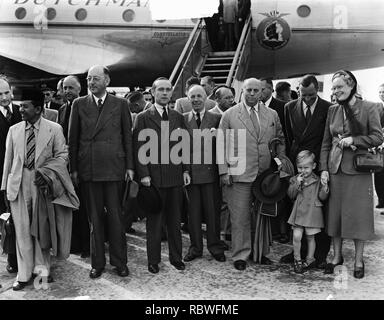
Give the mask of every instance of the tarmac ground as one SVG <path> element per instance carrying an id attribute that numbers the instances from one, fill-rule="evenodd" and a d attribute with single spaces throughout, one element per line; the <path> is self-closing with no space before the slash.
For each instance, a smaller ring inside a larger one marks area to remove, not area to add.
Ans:
<path id="1" fill-rule="evenodd" d="M 145 230 L 145 221 L 137 222 L 133 226 L 136 230 L 136 234 L 127 234 L 129 276 L 125 278 L 119 277 L 108 263 L 108 253 L 106 270 L 99 279 L 89 279 L 90 259 L 71 254 L 66 261 L 53 260 L 51 274 L 54 279 L 53 283 L 41 285 L 30 285 L 21 291 L 12 291 L 12 285 L 16 276 L 6 271 L 6 255 L 0 255 L 0 300 L 153 300 L 268 300 L 272 299 L 283 300 L 384 300 L 384 213 L 375 208 L 375 239 L 366 243 L 364 254 L 365 268 L 365 278 L 356 280 L 353 276 L 353 262 L 354 248 L 352 240 L 345 240 L 343 248 L 344 264 L 334 275 L 326 275 L 320 270 L 310 270 L 302 274 L 295 274 L 291 265 L 279 263 L 279 258 L 291 251 L 291 245 L 274 242 L 268 256 L 274 263 L 268 266 L 256 264 L 249 261 L 246 271 L 239 271 L 234 268 L 230 256 L 230 251 L 225 251 L 227 262 L 216 262 L 205 247 L 203 257 L 187 263 L 185 271 L 178 271 L 169 263 L 167 242 L 162 242 L 162 260 L 159 274 L 148 273 L 147 266 Z M 183 232 L 183 255 L 188 251 L 189 235 Z M 328 258 L 332 256 L 332 250 Z"/>

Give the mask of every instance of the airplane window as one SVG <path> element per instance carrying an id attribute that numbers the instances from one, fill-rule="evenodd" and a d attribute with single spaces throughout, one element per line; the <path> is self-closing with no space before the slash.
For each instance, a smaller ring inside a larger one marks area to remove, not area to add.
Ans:
<path id="1" fill-rule="evenodd" d="M 302 5 L 298 7 L 297 12 L 298 15 L 303 18 L 308 17 L 310 15 L 311 11 L 310 7 L 306 5 Z"/>
<path id="2" fill-rule="evenodd" d="M 75 16 L 78 21 L 82 21 L 86 19 L 87 15 L 87 13 L 86 9 L 82 8 L 78 9 L 75 13 Z"/>
<path id="3" fill-rule="evenodd" d="M 16 18 L 20 20 L 24 19 L 26 15 L 26 9 L 22 7 L 20 7 L 16 9 L 15 14 Z"/>
<path id="4" fill-rule="evenodd" d="M 124 21 L 129 22 L 133 21 L 133 20 L 135 16 L 135 12 L 133 10 L 129 9 L 124 11 L 122 16 L 124 20 Z"/>
<path id="5" fill-rule="evenodd" d="M 48 8 L 45 13 L 46 16 L 48 20 L 53 20 L 56 16 L 56 10 L 53 8 Z"/>

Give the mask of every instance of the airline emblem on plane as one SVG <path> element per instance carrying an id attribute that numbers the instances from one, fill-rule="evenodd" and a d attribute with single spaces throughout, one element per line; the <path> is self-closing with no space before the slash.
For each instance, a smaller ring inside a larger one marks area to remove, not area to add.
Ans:
<path id="1" fill-rule="evenodd" d="M 260 13 L 268 18 L 263 19 L 258 26 L 256 32 L 258 41 L 261 46 L 267 49 L 272 50 L 276 50 L 281 48 L 285 46 L 288 42 L 290 38 L 291 34 L 291 30 L 289 25 L 282 17 L 290 14 L 285 13 L 280 14 L 276 10 L 269 13 Z"/>

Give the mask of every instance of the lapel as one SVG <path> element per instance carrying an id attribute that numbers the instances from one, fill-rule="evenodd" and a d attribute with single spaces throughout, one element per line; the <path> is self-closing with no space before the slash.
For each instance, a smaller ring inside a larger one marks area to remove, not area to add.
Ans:
<path id="1" fill-rule="evenodd" d="M 303 134 L 306 128 L 306 124 L 305 117 L 303 113 L 302 106 L 302 100 L 299 98 L 294 108 L 292 116 L 292 119 L 294 119 L 292 126 L 297 132 L 301 132 Z"/>
<path id="2" fill-rule="evenodd" d="M 262 138 L 265 133 L 267 129 L 270 125 L 270 119 L 268 110 L 263 103 L 259 103 L 259 113 L 258 111 L 259 119 L 260 133 L 259 138 Z"/>
<path id="3" fill-rule="evenodd" d="M 243 123 L 246 128 L 251 134 L 251 135 L 255 137 L 255 139 L 258 139 L 257 134 L 255 130 L 252 122 L 249 115 L 247 110 L 244 104 L 242 103 L 241 102 L 239 109 L 238 116 L 239 120 Z"/>
<path id="4" fill-rule="evenodd" d="M 48 121 L 43 118 L 41 118 L 39 131 L 38 134 L 36 141 L 36 145 L 35 162 L 36 163 L 40 155 L 44 149 L 48 144 L 48 143 L 51 138 L 51 129 L 48 125 L 47 122 Z"/>
<path id="5" fill-rule="evenodd" d="M 178 124 L 177 118 L 178 112 L 168 108 L 169 127 L 169 131 L 171 134 L 173 130 L 176 129 L 176 128 Z"/>
<path id="6" fill-rule="evenodd" d="M 102 111 L 97 120 L 93 136 L 97 134 L 105 125 L 111 117 L 114 111 L 117 106 L 111 103 L 111 97 L 108 93 L 103 103 Z M 92 98 L 94 105 L 95 103 L 92 96 L 91 97 Z M 96 107 L 97 109 L 97 104 Z"/>
<path id="7" fill-rule="evenodd" d="M 206 109 L 204 115 L 204 116 L 201 123 L 200 129 L 210 129 L 210 118 L 211 120 L 209 112 Z"/>
<path id="8" fill-rule="evenodd" d="M 25 130 L 26 126 L 26 122 L 24 121 L 23 121 L 17 126 L 17 130 L 15 133 L 15 153 L 18 154 L 22 162 L 22 164 L 24 164 L 25 152 L 25 137 L 26 133 Z"/>
<path id="9" fill-rule="evenodd" d="M 153 105 L 148 109 L 149 118 L 160 130 L 161 128 L 161 121 L 162 119 L 155 106 Z"/>

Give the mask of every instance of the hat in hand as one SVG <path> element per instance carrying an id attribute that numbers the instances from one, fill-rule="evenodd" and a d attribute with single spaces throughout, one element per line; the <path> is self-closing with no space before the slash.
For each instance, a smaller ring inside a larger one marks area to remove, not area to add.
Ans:
<path id="1" fill-rule="evenodd" d="M 252 192 L 256 199 L 262 202 L 267 204 L 271 204 L 277 202 L 281 200 L 285 197 L 289 184 L 288 180 L 284 178 L 280 178 L 279 172 L 271 169 L 267 169 L 257 177 L 252 186 Z"/>
<path id="2" fill-rule="evenodd" d="M 137 200 L 138 204 L 143 211 L 147 214 L 157 214 L 161 212 L 163 205 L 159 190 L 158 190 L 156 186 L 154 186 L 152 182 L 149 187 L 141 185 L 140 186 L 137 196 Z"/>

